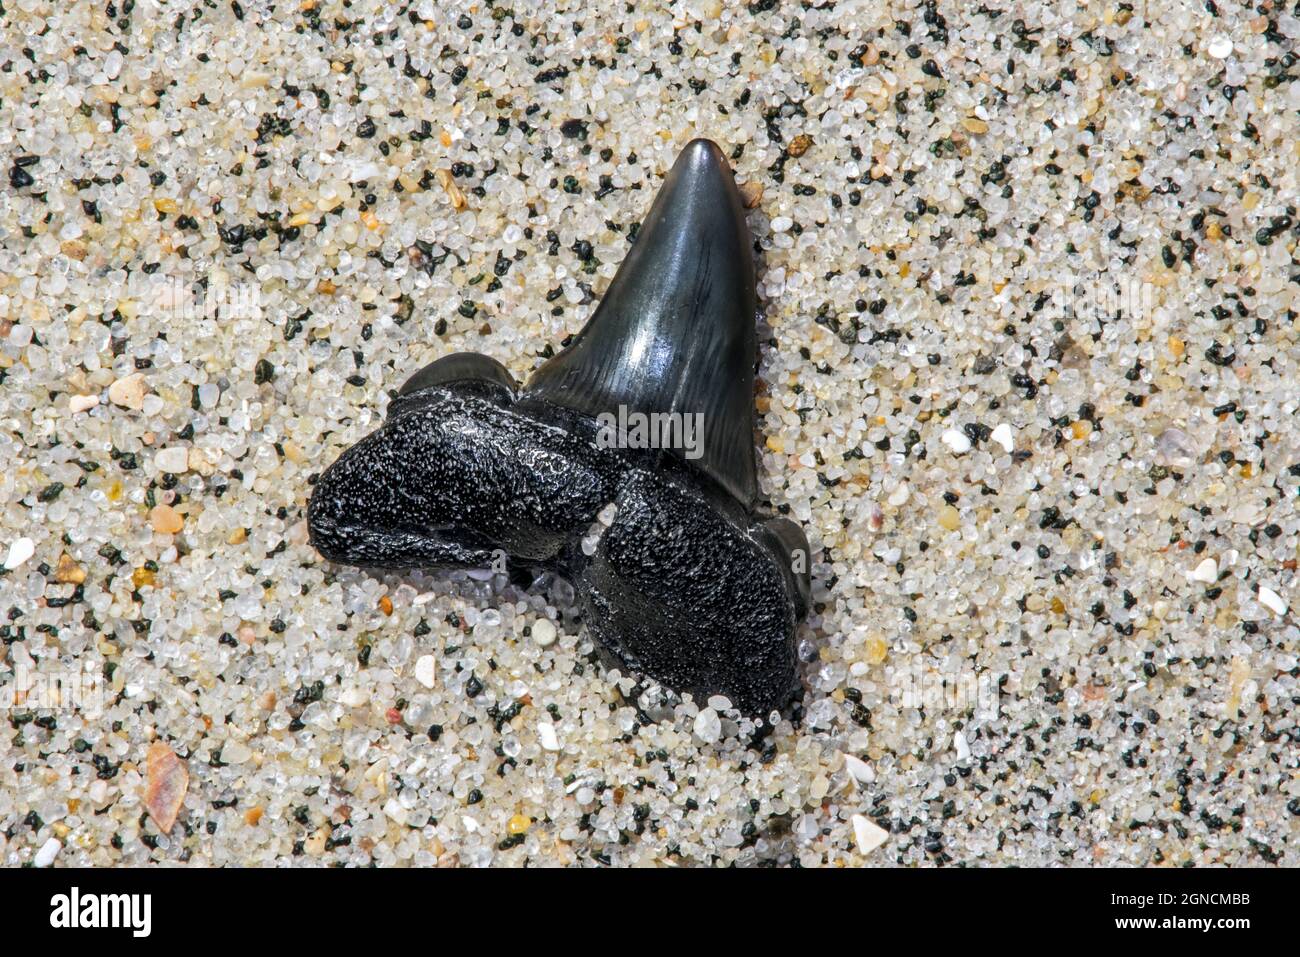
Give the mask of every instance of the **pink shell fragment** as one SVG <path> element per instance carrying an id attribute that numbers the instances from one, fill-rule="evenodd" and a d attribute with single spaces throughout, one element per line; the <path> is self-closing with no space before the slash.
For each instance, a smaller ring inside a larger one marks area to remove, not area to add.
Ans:
<path id="1" fill-rule="evenodd" d="M 163 833 L 169 832 L 174 824 L 187 790 L 189 777 L 186 766 L 165 743 L 158 741 L 150 746 L 146 759 L 147 782 L 145 796 L 145 804 L 150 815 Z"/>

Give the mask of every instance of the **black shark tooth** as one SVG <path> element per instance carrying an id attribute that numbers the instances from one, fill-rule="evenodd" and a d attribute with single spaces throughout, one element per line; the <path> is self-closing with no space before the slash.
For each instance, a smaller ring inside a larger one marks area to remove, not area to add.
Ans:
<path id="1" fill-rule="evenodd" d="M 634 245 L 592 318 L 567 348 L 540 367 L 523 387 L 493 358 L 464 353 L 445 356 L 413 375 L 390 405 L 385 425 L 349 449 L 319 477 L 307 512 L 312 542 L 327 559 L 371 567 L 484 567 L 505 554 L 514 565 L 555 570 L 573 582 L 588 627 L 607 656 L 623 667 L 699 697 L 722 693 L 746 713 L 760 714 L 785 704 L 796 688 L 795 629 L 809 608 L 808 544 L 800 528 L 786 519 L 758 512 L 754 443 L 755 291 L 751 246 L 742 206 L 730 169 L 716 144 L 698 139 L 687 146 L 666 178 Z M 610 503 L 614 514 L 593 548 L 581 542 Z"/>

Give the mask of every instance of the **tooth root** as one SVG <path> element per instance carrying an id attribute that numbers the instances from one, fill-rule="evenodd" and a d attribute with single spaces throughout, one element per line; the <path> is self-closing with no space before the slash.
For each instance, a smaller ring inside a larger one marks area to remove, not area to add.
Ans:
<path id="1" fill-rule="evenodd" d="M 698 138 L 687 146 L 667 176 L 635 242 L 593 316 L 569 346 L 536 371 L 523 395 L 594 416 L 619 412 L 701 414 L 703 438 L 691 455 L 673 452 L 717 482 L 747 508 L 753 505 L 757 490 L 753 429 L 753 378 L 756 355 L 754 263 L 742 202 L 726 160 L 715 143 Z"/>
<path id="2" fill-rule="evenodd" d="M 572 578 L 585 609 L 584 621 L 602 648 L 629 670 L 647 675 L 681 692 L 691 692 L 701 704 L 711 695 L 723 694 L 746 714 L 761 715 L 785 704 L 796 684 L 796 607 L 773 540 L 802 540 L 802 534 L 774 524 L 770 534 L 736 525 L 709 497 L 644 471 L 621 486 L 616 517 L 597 543 L 594 552 Z"/>
<path id="3" fill-rule="evenodd" d="M 497 360 L 479 353 L 461 352 L 441 357 L 412 375 L 399 390 L 399 398 L 436 386 L 446 386 L 459 383 L 486 383 L 503 388 L 513 397 L 519 387 L 508 370 Z"/>

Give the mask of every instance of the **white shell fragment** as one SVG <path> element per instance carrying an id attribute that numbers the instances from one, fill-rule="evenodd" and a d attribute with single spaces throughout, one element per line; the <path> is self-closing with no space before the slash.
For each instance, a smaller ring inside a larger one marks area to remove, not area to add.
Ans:
<path id="1" fill-rule="evenodd" d="M 860 814 L 854 814 L 851 818 L 855 839 L 859 853 L 865 856 L 883 845 L 888 839 L 889 832 L 882 828 L 869 818 Z"/>
<path id="2" fill-rule="evenodd" d="M 550 619 L 540 618 L 531 626 L 531 635 L 534 642 L 540 647 L 545 648 L 555 643 L 558 633 L 555 625 Z"/>
<path id="3" fill-rule="evenodd" d="M 33 540 L 27 537 L 21 537 L 11 543 L 4 565 L 5 571 L 12 571 L 28 561 L 35 554 L 35 546 Z"/>
<path id="4" fill-rule="evenodd" d="M 51 865 L 57 857 L 63 846 L 61 842 L 55 838 L 51 837 L 39 849 L 33 859 L 34 866 L 41 868 L 47 867 Z"/>
<path id="5" fill-rule="evenodd" d="M 1288 609 L 1288 604 L 1277 592 L 1266 586 L 1261 585 L 1258 589 L 1258 600 L 1279 618 L 1285 615 Z"/>
<path id="6" fill-rule="evenodd" d="M 954 733 L 953 738 L 953 745 L 958 761 L 967 760 L 971 755 L 971 750 L 965 734 L 960 731 Z"/>
<path id="7" fill-rule="evenodd" d="M 435 686 L 435 670 L 436 662 L 433 655 L 423 655 L 415 662 L 414 675 L 417 681 L 426 688 L 431 689 Z"/>
<path id="8" fill-rule="evenodd" d="M 955 429 L 949 429 L 942 434 L 941 439 L 944 444 L 956 455 L 961 455 L 970 451 L 972 447 L 971 439 L 962 431 Z"/>
<path id="9" fill-rule="evenodd" d="M 1006 422 L 999 424 L 993 429 L 990 438 L 1002 447 L 1008 454 L 1014 450 L 1014 439 L 1012 429 Z"/>
<path id="10" fill-rule="evenodd" d="M 1208 51 L 1213 58 L 1220 59 L 1225 59 L 1230 56 L 1233 50 L 1233 42 L 1231 38 L 1224 36 L 1217 36 L 1211 40 L 1208 46 Z"/>
<path id="11" fill-rule="evenodd" d="M 870 764 L 851 754 L 846 753 L 844 756 L 846 769 L 856 784 L 860 785 L 874 782 L 876 775 Z"/>

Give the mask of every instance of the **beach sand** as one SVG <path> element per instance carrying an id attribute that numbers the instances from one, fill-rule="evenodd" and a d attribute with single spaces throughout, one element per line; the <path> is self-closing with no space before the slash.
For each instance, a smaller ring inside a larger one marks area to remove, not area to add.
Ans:
<path id="1" fill-rule="evenodd" d="M 0 814 L 0 863 L 252 865 L 1300 865 L 1298 550 L 1300 459 L 1297 227 L 1300 21 L 1282 3 L 1017 5 L 755 2 L 489 4 L 348 2 L 86 3 L 8 0 L 0 29 Z M 458 349 L 490 354 L 523 379 L 590 316 L 673 159 L 697 135 L 721 144 L 747 197 L 759 271 L 758 465 L 763 499 L 804 525 L 813 548 L 814 611 L 798 633 L 803 700 L 761 728 L 720 701 L 668 703 L 596 662 L 563 581 L 522 588 L 484 574 L 377 576 L 324 562 L 307 543 L 303 514 L 314 475 L 381 421 L 392 390 L 429 361 Z"/>

